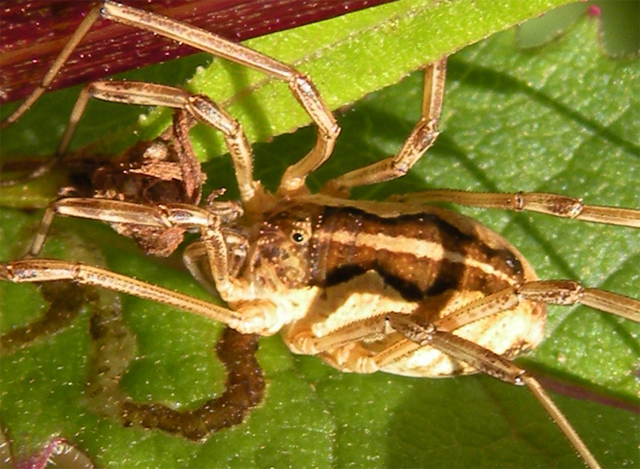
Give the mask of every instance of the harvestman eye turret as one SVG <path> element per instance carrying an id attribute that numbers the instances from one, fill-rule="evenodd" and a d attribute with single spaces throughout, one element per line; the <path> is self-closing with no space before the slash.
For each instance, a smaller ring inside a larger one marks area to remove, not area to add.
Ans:
<path id="1" fill-rule="evenodd" d="M 639 323 L 640 302 L 622 295 L 583 286 L 573 280 L 539 280 L 530 264 L 507 240 L 470 218 L 428 204 L 446 202 L 477 207 L 534 212 L 597 223 L 640 227 L 640 210 L 589 205 L 575 198 L 545 193 L 477 193 L 442 189 L 408 195 L 384 202 L 355 201 L 347 198 L 353 187 L 383 182 L 403 176 L 436 140 L 444 93 L 446 58 L 425 67 L 422 116 L 398 154 L 330 180 L 317 195 L 309 192 L 305 179 L 330 157 L 340 128 L 309 77 L 274 59 L 203 30 L 108 0 L 88 15 L 36 90 L 2 125 L 14 123 L 46 89 L 78 43 L 99 17 L 150 31 L 257 70 L 287 83 L 299 103 L 318 127 L 314 149 L 286 170 L 274 195 L 253 178 L 253 155 L 241 126 L 209 98 L 168 86 L 137 82 L 99 81 L 86 86 L 79 97 L 56 155 L 64 156 L 90 97 L 129 104 L 168 106 L 177 109 L 170 137 L 178 154 L 191 153 L 187 130 L 195 121 L 218 129 L 223 134 L 231 156 L 240 193 L 240 202 L 222 202 L 210 197 L 204 208 L 198 205 L 201 182 L 191 157 L 177 163 L 186 192 L 197 195 L 188 200 L 158 204 L 100 196 L 60 198 L 48 207 L 30 253 L 38 256 L 55 215 L 94 219 L 110 223 L 125 235 L 151 236 L 139 227 L 163 231 L 176 229 L 200 232 L 201 240 L 185 249 L 185 262 L 195 279 L 227 301 L 227 308 L 88 265 L 52 259 L 24 259 L 0 264 L 0 278 L 13 282 L 45 282 L 62 280 L 101 287 L 162 303 L 215 320 L 243 334 L 271 335 L 279 332 L 293 353 L 316 355 L 339 370 L 362 373 L 384 372 L 423 377 L 436 377 L 481 372 L 515 385 L 528 386 L 590 468 L 600 467 L 593 455 L 535 378 L 511 360 L 542 341 L 547 304 L 573 305 L 580 303 Z"/>

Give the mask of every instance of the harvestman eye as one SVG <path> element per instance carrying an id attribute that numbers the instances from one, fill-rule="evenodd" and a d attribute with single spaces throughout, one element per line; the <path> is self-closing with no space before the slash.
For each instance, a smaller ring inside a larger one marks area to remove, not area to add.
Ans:
<path id="1" fill-rule="evenodd" d="M 292 232 L 291 238 L 294 242 L 300 244 L 306 241 L 305 235 L 301 232 L 294 232 L 293 234 Z"/>
<path id="2" fill-rule="evenodd" d="M 584 204 L 580 199 L 547 192 L 479 193 L 456 190 L 434 190 L 402 196 L 382 203 L 347 199 L 353 187 L 380 183 L 403 176 L 436 141 L 444 96 L 446 57 L 424 67 L 422 115 L 397 154 L 335 178 L 314 195 L 306 186 L 306 178 L 330 157 L 341 129 L 309 77 L 287 64 L 203 30 L 132 7 L 107 1 L 92 9 L 34 93 L 1 126 L 16 122 L 47 88 L 78 43 L 99 17 L 165 36 L 254 69 L 287 84 L 296 99 L 318 128 L 317 140 L 312 150 L 286 169 L 275 193 L 268 193 L 253 175 L 253 154 L 241 125 L 211 98 L 170 86 L 125 81 L 98 81 L 83 87 L 56 155 L 63 159 L 90 98 L 130 104 L 167 106 L 176 109 L 171 127 L 152 143 L 164 150 L 151 162 L 147 146 L 129 151 L 119 165 L 109 182 L 137 184 L 141 192 L 171 178 L 172 189 L 155 200 L 117 191 L 120 185 L 94 187 L 94 196 L 60 198 L 48 206 L 29 253 L 35 257 L 40 253 L 55 215 L 100 220 L 132 239 L 148 254 L 168 255 L 175 251 L 186 231 L 198 231 L 200 239 L 184 249 L 184 262 L 194 279 L 228 303 L 229 308 L 93 266 L 64 260 L 31 258 L 0 263 L 0 279 L 17 283 L 63 281 L 103 288 L 168 305 L 228 326 L 217 351 L 228 372 L 226 393 L 195 410 L 181 411 L 156 403 L 137 403 L 124 396 L 116 405 L 122 425 L 158 429 L 198 441 L 221 429 L 242 422 L 247 412 L 263 398 L 264 381 L 254 357 L 257 337 L 281 333 L 291 352 L 316 356 L 340 371 L 362 373 L 384 372 L 423 378 L 482 373 L 514 385 L 527 386 L 590 468 L 600 467 L 598 461 L 534 376 L 511 360 L 518 354 L 536 347 L 543 337 L 547 304 L 584 305 L 640 323 L 640 301 L 566 279 L 540 280 L 526 258 L 501 236 L 471 219 L 430 204 L 441 202 L 484 208 L 539 212 L 555 217 L 640 228 L 640 210 Z M 228 147 L 240 193 L 240 202 L 217 201 L 212 196 L 202 207 L 200 201 L 204 177 L 188 136 L 195 120 L 222 132 Z M 282 237 L 271 237 L 269 229 L 284 219 L 296 226 L 295 214 L 302 214 L 313 230 L 293 230 L 289 240 L 311 247 L 280 257 Z"/>

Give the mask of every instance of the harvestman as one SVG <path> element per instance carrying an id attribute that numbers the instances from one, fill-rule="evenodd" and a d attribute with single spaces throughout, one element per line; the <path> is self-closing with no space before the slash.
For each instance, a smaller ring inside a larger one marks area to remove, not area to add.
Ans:
<path id="1" fill-rule="evenodd" d="M 584 287 L 571 280 L 540 281 L 522 255 L 498 235 L 466 217 L 426 205 L 438 201 L 480 207 L 536 212 L 599 223 L 640 227 L 640 210 L 586 205 L 577 199 L 549 193 L 475 193 L 452 190 L 425 191 L 386 202 L 351 201 L 346 198 L 353 187 L 386 181 L 404 175 L 435 141 L 444 92 L 445 58 L 425 68 L 422 117 L 398 154 L 329 181 L 318 195 L 309 193 L 305 178 L 329 158 L 340 129 L 309 78 L 277 60 L 194 27 L 106 0 L 102 7 L 91 10 L 39 86 L 1 126 L 15 122 L 48 87 L 77 44 L 100 16 L 165 36 L 257 70 L 287 83 L 293 94 L 318 127 L 316 144 L 306 156 L 286 170 L 275 194 L 267 193 L 253 177 L 252 152 L 240 125 L 208 98 L 172 87 L 138 82 L 99 81 L 86 86 L 81 92 L 57 152 L 58 159 L 64 155 L 89 98 L 133 104 L 169 106 L 178 110 L 179 119 L 194 120 L 221 130 L 231 154 L 242 203 L 209 201 L 203 209 L 194 204 L 145 205 L 126 201 L 91 198 L 62 198 L 49 205 L 30 254 L 38 255 L 54 215 L 95 219 L 118 225 L 145 226 L 162 229 L 178 227 L 200 232 L 202 240 L 187 248 L 184 260 L 196 279 L 219 294 L 230 306 L 231 310 L 89 265 L 50 259 L 26 259 L 0 264 L 0 277 L 11 282 L 44 282 L 62 280 L 102 287 L 156 301 L 219 321 L 240 332 L 269 335 L 282 331 L 285 342 L 293 352 L 317 355 L 340 370 L 368 373 L 378 370 L 414 376 L 439 376 L 480 371 L 512 384 L 528 386 L 590 468 L 600 465 L 534 377 L 510 361 L 514 356 L 535 346 L 542 338 L 547 303 L 569 305 L 580 303 L 639 323 L 640 302 L 614 293 Z"/>

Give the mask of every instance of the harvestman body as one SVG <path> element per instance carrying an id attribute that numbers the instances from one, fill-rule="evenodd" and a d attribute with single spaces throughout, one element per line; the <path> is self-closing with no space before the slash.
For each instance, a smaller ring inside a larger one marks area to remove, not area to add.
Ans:
<path id="1" fill-rule="evenodd" d="M 297 99 L 318 127 L 316 145 L 306 156 L 286 170 L 275 194 L 267 193 L 253 177 L 252 152 L 240 125 L 208 98 L 167 86 L 133 82 L 99 81 L 83 88 L 56 156 L 63 156 L 90 97 L 125 103 L 169 106 L 177 109 L 171 136 L 178 154 L 191 153 L 187 132 L 195 120 L 222 131 L 233 161 L 242 204 L 209 199 L 205 207 L 198 207 L 202 177 L 188 156 L 177 164 L 178 177 L 189 196 L 176 202 L 151 204 L 125 197 L 62 198 L 50 205 L 30 251 L 38 255 L 55 214 L 108 221 L 123 234 L 144 240 L 150 238 L 147 229 L 163 233 L 169 230 L 200 232 L 201 240 L 185 250 L 185 262 L 196 279 L 211 290 L 215 289 L 231 308 L 225 308 L 92 266 L 51 259 L 26 259 L 0 264 L 0 277 L 11 282 L 44 282 L 60 280 L 99 286 L 153 300 L 219 321 L 242 333 L 265 335 L 281 332 L 287 346 L 296 353 L 316 355 L 340 370 L 364 373 L 379 371 L 425 377 L 482 372 L 513 384 L 528 386 L 590 467 L 600 467 L 574 429 L 533 377 L 510 360 L 542 341 L 547 303 L 569 305 L 580 303 L 635 321 L 640 321 L 640 302 L 614 293 L 586 288 L 571 280 L 540 281 L 525 258 L 505 239 L 471 219 L 427 204 L 435 201 L 519 211 L 526 210 L 593 222 L 640 227 L 640 214 L 638 210 L 585 205 L 578 199 L 543 193 L 486 194 L 444 190 L 419 193 L 386 202 L 353 201 L 346 198 L 353 187 L 386 181 L 404 175 L 435 141 L 444 91 L 445 59 L 425 67 L 423 115 L 397 155 L 336 178 L 316 194 L 309 193 L 304 180 L 331 155 L 339 127 L 309 78 L 279 61 L 196 28 L 156 15 L 108 1 L 90 12 L 34 93 L 2 125 L 16 121 L 43 93 L 79 41 L 99 16 L 151 31 L 258 70 L 287 83 Z M 166 255 L 175 249 L 182 237 L 162 251 Z"/>

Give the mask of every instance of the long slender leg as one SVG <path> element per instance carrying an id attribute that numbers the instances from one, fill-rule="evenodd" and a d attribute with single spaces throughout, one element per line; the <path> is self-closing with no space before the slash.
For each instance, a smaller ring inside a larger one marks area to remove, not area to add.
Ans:
<path id="1" fill-rule="evenodd" d="M 4 263 L 0 264 L 0 278 L 16 283 L 35 283 L 62 280 L 75 282 L 79 284 L 92 285 L 131 295 L 164 304 L 218 321 L 238 330 L 244 318 L 240 313 L 209 302 L 185 295 L 96 267 L 67 261 L 44 259 L 30 259 Z"/>
<path id="2" fill-rule="evenodd" d="M 579 303 L 635 321 L 640 323 L 640 301 L 602 290 L 582 288 L 576 281 L 534 281 L 509 288 L 472 303 L 433 323 L 418 315 L 407 315 L 392 312 L 345 326 L 321 338 L 314 338 L 309 330 L 301 329 L 290 339 L 296 346 L 318 353 L 338 368 L 343 368 L 345 363 L 336 363 L 336 354 L 322 353 L 362 340 L 372 340 L 390 333 L 389 327 L 405 336 L 396 340 L 383 351 L 374 356 L 350 357 L 348 369 L 364 372 L 374 372 L 424 346 L 430 346 L 472 366 L 477 370 L 512 384 L 526 385 L 549 414 L 590 468 L 600 468 L 599 464 L 565 416 L 555 404 L 536 379 L 510 361 L 477 344 L 457 336 L 450 332 L 465 325 L 513 308 L 521 301 L 534 301 L 565 305 L 570 305 Z"/>
<path id="3" fill-rule="evenodd" d="M 66 60 L 99 16 L 120 23 L 149 31 L 212 54 L 249 67 L 286 82 L 297 100 L 318 127 L 318 140 L 313 149 L 297 163 L 288 168 L 281 182 L 279 191 L 284 194 L 296 192 L 304 186 L 307 174 L 315 170 L 330 156 L 340 128 L 310 79 L 290 66 L 270 57 L 241 45 L 234 43 L 205 30 L 173 20 L 163 16 L 117 3 L 109 0 L 105 0 L 101 7 L 94 8 L 76 31 L 38 87 L 17 110 L 2 123 L 3 127 L 17 120 L 38 98 L 52 82 Z M 62 148 L 68 144 L 63 141 Z"/>
<path id="4" fill-rule="evenodd" d="M 353 187 L 378 183 L 404 176 L 409 170 L 433 144 L 439 133 L 437 129 L 439 122 L 443 101 L 446 70 L 446 57 L 425 67 L 422 116 L 398 154 L 364 167 L 345 174 L 327 183 L 323 191 L 329 193 L 347 193 Z"/>
<path id="5" fill-rule="evenodd" d="M 395 198 L 395 200 L 412 203 L 422 203 L 445 202 L 480 208 L 490 208 L 517 211 L 531 211 L 563 218 L 567 218 L 591 222 L 640 228 L 640 210 L 615 207 L 587 205 L 580 199 L 557 194 L 528 192 L 506 193 L 482 193 L 443 189 L 415 193 Z"/>
<path id="6" fill-rule="evenodd" d="M 91 285 L 149 300 L 208 318 L 222 323 L 242 333 L 266 335 L 276 334 L 283 326 L 283 320 L 274 303 L 268 300 L 249 301 L 237 307 L 237 311 L 225 308 L 218 305 L 103 269 L 76 262 L 50 259 L 27 259 L 0 263 L 0 280 L 6 280 L 15 283 L 38 283 L 62 280 L 84 285 Z M 210 239 L 207 244 L 217 249 L 215 257 L 209 257 L 211 264 L 211 273 L 220 296 L 231 302 L 237 298 L 238 294 L 237 286 L 224 269 L 227 265 L 228 260 L 224 237 L 221 231 L 217 230 L 221 238 L 221 245 L 213 245 Z"/>
<path id="7" fill-rule="evenodd" d="M 386 326 L 386 314 L 370 317 L 364 320 L 345 325 L 321 337 L 316 337 L 310 325 L 302 325 L 298 324 L 295 328 L 291 329 L 286 337 L 286 341 L 289 347 L 297 353 L 309 355 L 315 355 L 327 351 L 332 350 L 363 340 L 371 340 L 377 337 L 383 337 L 388 330 Z"/>
<path id="8" fill-rule="evenodd" d="M 495 315 L 501 312 L 515 308 L 520 302 L 531 301 L 570 306 L 580 304 L 640 323 L 640 301 L 625 296 L 599 289 L 582 287 L 578 282 L 567 280 L 545 280 L 528 282 L 518 286 L 513 286 L 472 302 L 444 317 L 433 322 L 434 327 L 442 331 L 452 332 L 466 325 Z M 381 337 L 390 332 L 385 326 L 385 315 L 379 315 L 341 327 L 322 337 L 315 337 L 310 328 L 299 327 L 287 338 L 300 353 L 315 354 L 334 349 L 365 339 L 370 340 Z M 371 358 L 375 363 L 375 368 L 379 368 L 400 358 L 415 350 L 417 346 L 408 338 Z"/>
<path id="9" fill-rule="evenodd" d="M 568 306 L 580 304 L 636 322 L 640 322 L 640 301 L 622 295 L 599 289 L 582 287 L 578 282 L 567 280 L 545 280 L 528 282 L 520 286 L 513 286 L 472 302 L 444 317 L 433 322 L 434 327 L 442 331 L 452 332 L 466 325 L 495 315 L 501 312 L 515 308 L 520 303 L 524 301 L 531 301 Z M 393 347 L 378 354 L 374 359 L 378 367 L 382 367 L 410 353 L 416 349 L 416 344 L 408 339 L 399 342 Z"/>
<path id="10" fill-rule="evenodd" d="M 41 250 L 51 223 L 55 215 L 91 219 L 111 223 L 139 225 L 161 228 L 182 227 L 186 229 L 212 227 L 235 220 L 242 215 L 242 210 L 238 205 L 230 202 L 216 202 L 208 210 L 187 204 L 172 204 L 151 206 L 123 201 L 93 198 L 64 198 L 55 201 L 48 206 L 43 217 L 41 224 L 32 244 L 30 251 L 31 256 L 37 256 Z M 215 206 L 220 203 L 220 207 Z"/>
<path id="11" fill-rule="evenodd" d="M 242 200 L 249 206 L 256 203 L 254 196 L 260 199 L 263 194 L 259 183 L 253 180 L 253 160 L 251 148 L 239 123 L 207 97 L 199 95 L 194 95 L 178 88 L 162 85 L 138 82 L 114 82 L 98 81 L 84 87 L 80 94 L 71 114 L 68 125 L 62 138 L 57 154 L 61 155 L 65 153 L 81 117 L 90 98 L 94 97 L 103 100 L 129 104 L 167 106 L 185 111 L 198 121 L 215 128 L 223 133 L 225 140 L 231 154 Z"/>
<path id="12" fill-rule="evenodd" d="M 290 66 L 244 46 L 231 42 L 202 29 L 180 23 L 164 17 L 139 10 L 106 0 L 101 14 L 106 18 L 132 26 L 148 30 L 232 61 L 255 69 L 287 83 L 295 97 L 318 127 L 317 142 L 313 149 L 301 160 L 288 168 L 283 177 L 279 189 L 279 193 L 294 193 L 304 186 L 307 175 L 319 167 L 331 154 L 340 129 L 337 123 L 310 79 Z"/>
<path id="13" fill-rule="evenodd" d="M 580 304 L 636 322 L 640 322 L 640 301 L 626 296 L 595 288 L 587 288 L 572 280 L 540 280 L 524 283 L 523 285 L 510 287 L 486 297 L 475 301 L 440 319 L 435 322 L 439 329 L 453 331 L 469 323 L 480 320 L 506 310 L 514 308 L 522 301 L 534 301 L 567 306 Z"/>
<path id="14" fill-rule="evenodd" d="M 526 385 L 562 431 L 590 469 L 596 469 L 601 467 L 596 459 L 582 440 L 568 420 L 535 378 L 529 375 L 527 371 L 508 360 L 472 342 L 445 331 L 440 331 L 431 323 L 424 321 L 420 317 L 394 314 L 389 314 L 388 317 L 391 327 L 412 341 L 421 346 L 430 346 L 436 348 L 450 356 L 467 363 L 482 372 L 511 384 L 520 385 Z"/>
<path id="15" fill-rule="evenodd" d="M 56 76 L 73 51 L 91 28 L 95 22 L 100 16 L 100 7 L 94 7 L 87 15 L 78 27 L 68 42 L 57 57 L 49 70 L 45 75 L 40 83 L 36 88 L 15 111 L 0 123 L 0 129 L 3 129 L 19 119 L 33 105 L 52 83 Z"/>

